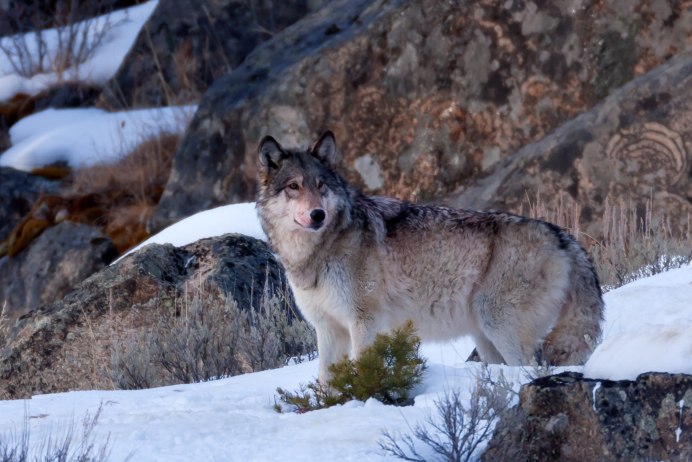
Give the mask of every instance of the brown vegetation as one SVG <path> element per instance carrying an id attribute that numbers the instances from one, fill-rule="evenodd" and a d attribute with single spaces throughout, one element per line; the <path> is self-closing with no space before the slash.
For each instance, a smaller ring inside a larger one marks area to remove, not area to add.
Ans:
<path id="1" fill-rule="evenodd" d="M 171 167 L 172 157 L 180 141 L 180 135 L 167 133 L 143 142 L 131 153 L 115 164 L 91 167 L 76 171 L 66 178 L 70 185 L 62 195 L 43 195 L 36 202 L 27 216 L 16 226 L 7 239 L 0 244 L 0 256 L 7 254 L 13 256 L 25 248 L 45 229 L 61 221 L 68 220 L 103 227 L 104 231 L 113 241 L 120 254 L 147 238 L 146 224 L 160 198 Z M 42 168 L 48 175 L 58 168 Z"/>

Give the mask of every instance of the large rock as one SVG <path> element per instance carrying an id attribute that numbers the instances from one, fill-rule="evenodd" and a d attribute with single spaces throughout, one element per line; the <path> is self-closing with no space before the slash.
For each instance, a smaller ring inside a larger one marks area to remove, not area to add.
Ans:
<path id="1" fill-rule="evenodd" d="M 35 202 L 42 193 L 56 193 L 60 187 L 59 182 L 50 180 L 8 167 L 0 167 L 0 242 L 6 239 L 14 228 L 31 209 Z"/>
<path id="2" fill-rule="evenodd" d="M 528 194 L 539 193 L 548 200 L 566 195 L 568 202 L 581 204 L 581 221 L 590 235 L 599 236 L 603 230 L 601 219 L 607 206 L 623 203 L 641 205 L 651 201 L 650 210 L 653 215 L 666 215 L 671 228 L 684 232 L 692 214 L 692 75 L 692 53 L 683 53 L 665 64 L 619 89 L 594 108 L 567 123 L 541 141 L 527 145 L 501 164 L 490 176 L 471 182 L 449 197 L 448 202 L 459 207 L 518 209 Z"/>
<path id="3" fill-rule="evenodd" d="M 682 6 L 647 2 L 529 2 L 494 0 L 479 2 L 432 2 L 420 0 L 346 0 L 333 2 L 290 27 L 256 49 L 232 73 L 217 80 L 204 97 L 173 164 L 172 174 L 151 225 L 154 230 L 193 213 L 222 203 L 252 200 L 255 194 L 255 150 L 260 137 L 269 133 L 286 145 L 314 140 L 325 129 L 333 129 L 345 159 L 348 178 L 368 190 L 421 201 L 450 192 L 473 176 L 489 171 L 501 160 L 527 143 L 540 139 L 565 121 L 589 108 L 614 89 L 692 45 L 687 39 L 692 31 L 691 12 Z"/>
<path id="4" fill-rule="evenodd" d="M 95 272 L 102 269 L 117 256 L 117 251 L 111 240 L 97 227 L 68 221 L 49 228 L 33 241 L 31 245 L 15 256 L 5 256 L 0 259 L 0 298 L 3 302 L 6 313 L 10 318 L 16 318 L 63 297 L 69 290 Z"/>
<path id="5" fill-rule="evenodd" d="M 258 1 L 236 0 L 161 0 L 139 35 L 136 41 L 118 72 L 105 87 L 99 105 L 114 109 L 128 109 L 134 107 L 161 106 L 196 102 L 217 77 L 237 67 L 252 49 L 304 15 L 311 9 L 319 5 L 322 1 L 294 0 L 275 2 L 264 0 Z"/>
<path id="6" fill-rule="evenodd" d="M 91 276 L 61 300 L 43 307 L 38 311 L 26 316 L 13 325 L 4 346 L 0 345 L 0 399 L 26 397 L 32 394 L 81 389 L 113 387 L 109 372 L 114 345 L 122 340 L 123 329 L 143 329 L 154 324 L 165 310 L 183 310 L 194 294 L 199 294 L 223 304 L 228 297 L 232 297 L 241 309 L 260 306 L 262 297 L 278 296 L 289 314 L 297 312 L 289 293 L 281 268 L 264 242 L 237 234 L 202 240 L 181 248 L 165 245 L 150 245 Z"/>
<path id="7" fill-rule="evenodd" d="M 505 461 L 650 461 L 654 460 L 683 461 L 692 459 L 692 376 L 680 374 L 650 373 L 641 375 L 634 381 L 604 381 L 585 379 L 575 373 L 565 373 L 537 380 L 521 387 L 519 404 L 502 417 L 483 456 L 483 460 L 496 462 Z"/>

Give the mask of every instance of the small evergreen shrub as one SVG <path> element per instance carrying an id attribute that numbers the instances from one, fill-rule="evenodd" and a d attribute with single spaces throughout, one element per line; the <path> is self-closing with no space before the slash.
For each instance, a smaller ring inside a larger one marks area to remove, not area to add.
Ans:
<path id="1" fill-rule="evenodd" d="M 317 382 L 301 385 L 298 392 L 291 392 L 278 388 L 277 392 L 281 401 L 291 409 L 300 413 L 332 406 L 351 400 L 363 401 L 374 397 L 385 404 L 406 405 L 411 403 L 409 393 L 413 387 L 420 383 L 425 367 L 425 361 L 420 355 L 420 339 L 415 333 L 414 324 L 410 321 L 388 335 L 378 334 L 373 344 L 364 350 L 356 360 L 345 358 L 329 368 L 332 377 L 326 386 Z M 275 407 L 278 412 L 285 410 L 278 402 Z"/>

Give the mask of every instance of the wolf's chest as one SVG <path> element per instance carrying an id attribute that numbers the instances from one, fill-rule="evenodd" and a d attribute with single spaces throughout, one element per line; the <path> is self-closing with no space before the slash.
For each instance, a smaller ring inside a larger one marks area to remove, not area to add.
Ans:
<path id="1" fill-rule="evenodd" d="M 330 264 L 326 266 L 324 270 L 316 276 L 316 284 L 305 287 L 295 275 L 287 274 L 297 304 L 301 311 L 311 323 L 315 323 L 325 316 L 342 320 L 350 319 L 353 315 L 354 294 L 353 289 L 354 277 L 341 265 Z"/>

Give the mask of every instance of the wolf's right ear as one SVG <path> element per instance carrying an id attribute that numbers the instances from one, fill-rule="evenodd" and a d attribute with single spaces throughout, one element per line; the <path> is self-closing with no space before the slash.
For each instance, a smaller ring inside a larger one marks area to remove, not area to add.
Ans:
<path id="1" fill-rule="evenodd" d="M 261 141 L 258 149 L 259 163 L 262 168 L 267 171 L 271 169 L 277 169 L 285 155 L 279 143 L 271 136 L 265 136 Z"/>
<path id="2" fill-rule="evenodd" d="M 334 135 L 331 131 L 326 131 L 316 143 L 312 149 L 312 154 L 330 167 L 335 168 L 339 163 L 341 159 L 338 151 L 336 147 L 336 143 Z"/>

